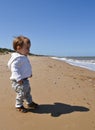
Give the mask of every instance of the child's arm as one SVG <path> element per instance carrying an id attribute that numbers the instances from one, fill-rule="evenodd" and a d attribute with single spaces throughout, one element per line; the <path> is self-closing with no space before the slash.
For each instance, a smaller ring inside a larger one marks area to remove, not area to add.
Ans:
<path id="1" fill-rule="evenodd" d="M 22 83 L 21 82 L 22 78 L 21 73 L 21 67 L 20 58 L 17 58 L 16 61 L 15 59 L 11 65 L 12 78 L 18 82 Z"/>

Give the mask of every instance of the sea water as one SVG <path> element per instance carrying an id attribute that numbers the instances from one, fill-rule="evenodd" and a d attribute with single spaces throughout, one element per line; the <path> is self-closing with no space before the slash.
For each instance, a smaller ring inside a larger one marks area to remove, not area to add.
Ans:
<path id="1" fill-rule="evenodd" d="M 95 57 L 50 57 L 53 59 L 60 60 L 68 63 L 72 65 L 82 67 L 90 70 L 95 71 Z"/>

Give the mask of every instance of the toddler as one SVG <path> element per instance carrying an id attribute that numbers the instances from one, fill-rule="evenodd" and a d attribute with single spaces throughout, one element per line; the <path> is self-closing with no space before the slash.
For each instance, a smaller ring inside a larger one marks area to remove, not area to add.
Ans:
<path id="1" fill-rule="evenodd" d="M 31 65 L 27 56 L 29 53 L 29 51 L 31 44 L 30 40 L 26 37 L 22 36 L 19 36 L 15 38 L 13 42 L 13 47 L 15 51 L 12 55 L 9 61 L 8 62 L 8 66 L 11 71 L 11 75 L 10 79 L 12 82 L 12 86 L 15 91 L 17 95 L 16 98 L 16 102 L 15 106 L 17 110 L 24 113 L 28 111 L 28 109 L 36 109 L 38 106 L 39 105 L 34 102 L 33 102 L 31 93 L 30 92 L 31 90 L 28 78 L 32 77 L 32 69 Z M 28 108 L 26 109 L 23 105 L 24 98 L 26 100 Z"/>

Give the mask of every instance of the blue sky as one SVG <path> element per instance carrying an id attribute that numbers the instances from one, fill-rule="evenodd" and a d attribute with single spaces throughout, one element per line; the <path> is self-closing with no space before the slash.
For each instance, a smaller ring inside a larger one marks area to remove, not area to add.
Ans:
<path id="1" fill-rule="evenodd" d="M 12 43 L 14 36 L 24 35 L 30 38 L 32 44 L 31 49 L 31 53 L 40 54 L 50 55 L 61 56 L 95 56 L 95 0 L 0 0 L 0 47 L 5 47 L 11 49 L 12 49 Z"/>

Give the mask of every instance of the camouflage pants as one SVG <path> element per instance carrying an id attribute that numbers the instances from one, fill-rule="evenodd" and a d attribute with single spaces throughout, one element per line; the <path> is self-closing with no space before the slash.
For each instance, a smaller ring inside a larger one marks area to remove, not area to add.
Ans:
<path id="1" fill-rule="evenodd" d="M 12 82 L 12 87 L 15 91 L 17 95 L 16 98 L 16 102 L 15 107 L 21 107 L 23 105 L 24 99 L 26 100 L 27 104 L 30 104 L 32 102 L 32 98 L 31 93 L 30 95 L 31 90 L 29 82 L 29 80 L 23 80 L 23 84 L 22 85 L 18 84 L 15 80 L 13 81 Z"/>

